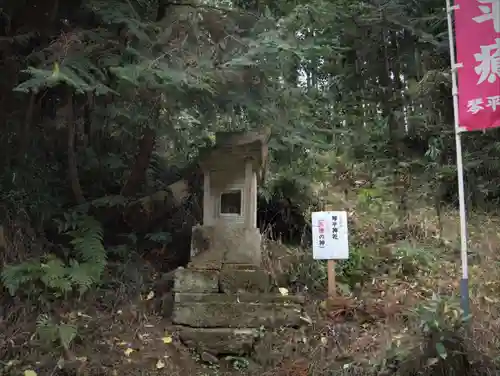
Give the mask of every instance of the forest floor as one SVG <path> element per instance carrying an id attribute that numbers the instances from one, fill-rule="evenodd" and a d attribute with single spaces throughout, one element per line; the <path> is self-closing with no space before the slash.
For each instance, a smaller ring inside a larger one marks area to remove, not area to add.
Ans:
<path id="1" fill-rule="evenodd" d="M 26 376 L 71 374 L 84 375 L 168 375 L 172 376 L 267 375 L 296 376 L 319 375 L 366 375 L 376 369 L 382 370 L 398 359 L 415 358 L 420 370 L 438 363 L 437 355 L 427 354 L 425 360 L 417 359 L 423 353 L 421 324 L 427 320 L 446 327 L 460 320 L 460 313 L 453 300 L 431 301 L 434 294 L 449 296 L 458 294 L 460 277 L 458 213 L 450 211 L 442 216 L 442 232 L 438 237 L 435 211 L 416 209 L 403 227 L 381 211 L 379 216 L 350 206 L 357 242 L 364 242 L 366 246 L 356 257 L 364 259 L 364 265 L 372 263 L 373 267 L 365 273 L 365 283 L 341 294 L 345 296 L 333 302 L 322 299 L 321 293 L 309 296 L 306 311 L 311 324 L 302 331 L 282 331 L 280 336 L 271 336 L 268 343 L 265 338 L 256 349 L 257 359 L 227 358 L 216 364 L 207 364 L 181 344 L 170 321 L 161 314 L 162 289 L 153 270 L 147 267 L 137 271 L 137 262 L 130 266 L 136 270 L 135 287 L 131 289 L 125 282 L 114 282 L 81 301 L 55 310 L 58 316 L 78 328 L 78 334 L 68 352 L 45 346 L 35 340 L 35 322 L 28 322 L 30 307 L 23 307 L 13 311 L 4 319 L 17 324 L 8 326 L 9 359 L 0 359 L 0 375 L 22 374 Z M 499 219 L 473 212 L 469 217 L 470 250 L 471 254 L 470 281 L 472 318 L 468 345 L 475 359 L 497 359 L 500 342 L 500 314 L 498 292 L 500 288 L 500 248 Z M 314 282 L 325 283 L 325 275 L 320 263 L 311 260 L 306 270 L 295 270 L 298 277 L 306 275 Z M 297 255 L 298 250 L 287 249 L 288 256 L 311 259 L 310 255 Z M 380 231 L 393 234 L 380 241 L 372 241 L 382 237 Z M 59 369 L 73 369 L 74 373 L 59 373 Z M 338 289 L 348 289 L 342 282 Z M 271 259 L 271 268 L 277 268 Z M 290 269 L 280 264 L 281 269 Z"/>

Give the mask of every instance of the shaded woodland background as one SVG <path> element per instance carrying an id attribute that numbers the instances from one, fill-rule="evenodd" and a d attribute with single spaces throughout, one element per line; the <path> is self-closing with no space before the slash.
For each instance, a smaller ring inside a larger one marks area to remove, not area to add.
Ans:
<path id="1" fill-rule="evenodd" d="M 296 244 L 307 241 L 309 210 L 322 207 L 324 189 L 333 187 L 349 198 L 356 187 L 359 198 L 372 203 L 385 194 L 396 197 L 398 214 L 403 220 L 411 214 L 415 201 L 434 207 L 439 218 L 442 207 L 456 205 L 457 198 L 451 81 L 444 0 L 375 0 L 249 1 L 83 0 L 3 0 L 0 5 L 0 244 L 5 306 L 35 296 L 45 308 L 60 299 L 93 291 L 113 269 L 137 278 L 133 260 L 142 259 L 164 273 L 188 261 L 191 226 L 201 221 L 201 177 L 194 163 L 199 149 L 214 142 L 214 131 L 271 128 L 269 180 L 261 189 L 259 201 L 259 225 L 273 237 Z M 499 143 L 498 130 L 464 135 L 468 207 L 495 213 L 500 195 Z M 182 206 L 174 205 L 167 187 L 182 178 L 189 182 L 190 196 Z"/>

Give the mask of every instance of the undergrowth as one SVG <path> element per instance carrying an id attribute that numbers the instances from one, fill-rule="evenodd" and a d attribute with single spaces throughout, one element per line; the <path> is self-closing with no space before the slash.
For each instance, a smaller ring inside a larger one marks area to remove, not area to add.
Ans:
<path id="1" fill-rule="evenodd" d="M 350 204 L 351 247 L 349 260 L 336 262 L 337 299 L 326 298 L 327 275 L 326 262 L 314 260 L 309 246 L 290 246 L 274 242 L 265 242 L 264 264 L 275 280 L 276 285 L 307 294 L 312 301 L 304 315 L 311 324 L 302 335 L 300 347 L 281 332 L 284 343 L 268 345 L 284 359 L 263 370 L 242 357 L 245 368 L 231 366 L 232 373 L 288 375 L 292 376 L 387 375 L 486 375 L 496 371 L 497 350 L 500 346 L 500 316 L 496 307 L 500 276 L 495 266 L 499 260 L 494 247 L 499 237 L 494 230 L 471 231 L 473 240 L 485 250 L 479 262 L 471 267 L 472 319 L 463 315 L 457 300 L 459 266 L 453 249 L 446 245 L 455 241 L 446 230 L 437 237 L 431 212 L 424 210 L 414 217 L 398 220 L 396 215 L 379 216 L 374 214 L 395 207 L 378 196 L 376 206 L 363 190 L 359 206 Z M 174 333 L 170 333 L 162 316 L 167 280 L 128 249 L 128 263 L 108 261 L 101 223 L 88 214 L 67 214 L 59 227 L 60 233 L 68 236 L 70 246 L 57 253 L 52 252 L 37 259 L 3 267 L 2 282 L 15 300 L 42 304 L 35 308 L 24 308 L 9 316 L 9 328 L 0 337 L 4 342 L 0 349 L 4 362 L 0 364 L 0 375 L 13 375 L 25 370 L 34 370 L 40 375 L 48 369 L 85 369 L 93 376 L 104 359 L 96 360 L 102 354 L 112 360 L 105 374 L 124 369 L 147 369 L 157 372 L 168 368 L 171 374 L 181 374 L 189 361 L 183 359 L 181 365 L 174 365 L 179 344 Z M 209 376 L 221 370 L 220 366 L 202 371 Z M 455 226 L 456 214 L 450 211 L 449 224 Z M 22 335 L 13 328 L 26 325 Z M 342 208 L 340 202 L 331 204 Z M 172 341 L 178 345 L 169 348 Z M 24 343 L 17 347 L 11 343 Z M 287 355 L 295 360 L 287 361 Z"/>
<path id="2" fill-rule="evenodd" d="M 92 217 L 74 212 L 65 216 L 65 221 L 59 221 L 59 232 L 71 236 L 70 244 L 73 249 L 64 249 L 61 256 L 50 254 L 43 255 L 41 259 L 27 261 L 17 264 L 4 266 L 2 273 L 2 280 L 4 285 L 13 296 L 19 293 L 40 297 L 42 299 L 48 296 L 59 298 L 67 297 L 69 293 L 76 291 L 82 294 L 99 281 L 106 265 L 106 251 L 103 244 L 103 232 L 101 224 Z"/>
<path id="3" fill-rule="evenodd" d="M 403 375 L 492 375 L 498 372 L 497 360 L 500 340 L 497 334 L 499 328 L 498 309 L 491 306 L 498 300 L 492 286 L 497 286 L 498 271 L 492 269 L 500 260 L 491 244 L 500 242 L 498 235 L 493 235 L 496 224 L 484 228 L 485 221 L 472 221 L 473 247 L 483 249 L 483 258 L 472 266 L 472 275 L 483 274 L 472 283 L 471 292 L 473 315 L 465 316 L 460 307 L 458 296 L 460 256 L 450 244 L 456 244 L 458 217 L 454 210 L 447 210 L 441 219 L 425 208 L 415 210 L 414 215 L 398 218 L 394 203 L 378 195 L 374 198 L 368 197 L 370 192 L 363 190 L 357 204 L 347 203 L 341 199 L 333 203 L 334 208 L 347 208 L 350 212 L 350 259 L 336 262 L 337 298 L 320 304 L 322 312 L 333 322 L 354 323 L 362 327 L 358 340 L 344 342 L 341 354 L 320 357 L 308 367 L 310 375 Z M 305 291 L 321 299 L 326 297 L 327 277 L 327 262 L 313 259 L 311 248 L 305 247 L 287 248 L 288 262 L 280 261 L 281 270 L 297 290 Z M 442 233 L 437 230 L 437 221 L 445 225 Z M 489 327 L 492 332 L 486 333 L 484 327 Z M 380 214 L 389 210 L 392 215 Z"/>

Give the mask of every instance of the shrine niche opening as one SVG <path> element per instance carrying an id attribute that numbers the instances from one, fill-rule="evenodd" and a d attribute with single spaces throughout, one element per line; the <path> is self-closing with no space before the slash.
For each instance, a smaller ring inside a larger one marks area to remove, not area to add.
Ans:
<path id="1" fill-rule="evenodd" d="M 228 191 L 222 192 L 220 196 L 220 209 L 219 214 L 223 216 L 242 216 L 242 199 L 243 197 L 241 189 L 234 189 Z"/>

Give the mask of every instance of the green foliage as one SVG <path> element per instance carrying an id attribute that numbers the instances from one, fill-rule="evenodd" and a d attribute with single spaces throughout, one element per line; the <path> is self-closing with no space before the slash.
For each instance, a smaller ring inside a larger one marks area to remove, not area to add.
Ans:
<path id="1" fill-rule="evenodd" d="M 414 246 L 408 243 L 404 243 L 393 248 L 392 253 L 393 262 L 396 267 L 396 274 L 401 278 L 417 276 L 417 273 L 429 270 L 435 261 L 434 250 Z"/>
<path id="2" fill-rule="evenodd" d="M 294 257 L 286 273 L 288 277 L 289 283 L 304 287 L 311 291 L 325 291 L 327 284 L 327 273 L 326 262 L 318 260 L 314 260 L 312 256 L 312 250 L 299 248 L 299 249 L 294 250 Z"/>
<path id="3" fill-rule="evenodd" d="M 377 264 L 372 249 L 352 247 L 350 250 L 349 259 L 345 260 L 340 260 L 337 264 L 337 270 L 338 280 L 348 286 L 352 290 L 357 286 L 362 285 L 370 279 L 372 278 Z"/>
<path id="4" fill-rule="evenodd" d="M 454 297 L 440 296 L 434 293 L 432 298 L 418 306 L 415 312 L 420 320 L 420 327 L 425 337 L 430 339 L 438 357 L 444 360 L 449 356 L 450 349 L 446 348 L 450 343 L 454 344 L 453 337 L 457 336 L 460 330 L 469 319 L 469 317 L 464 317 L 463 312 L 460 307 L 458 300 Z"/>
<path id="5" fill-rule="evenodd" d="M 384 199 L 386 196 L 382 190 L 378 187 L 374 188 L 363 188 L 358 191 L 357 202 L 361 210 L 367 211 L 371 214 L 377 215 L 378 214 L 380 215 L 382 212 L 386 203 Z"/>
<path id="6" fill-rule="evenodd" d="M 311 249 L 297 249 L 295 253 L 295 257 L 287 272 L 290 283 L 307 287 L 308 291 L 317 292 L 326 291 L 328 274 L 326 261 L 313 259 Z M 371 278 L 375 268 L 374 258 L 367 249 L 354 248 L 350 250 L 349 260 L 340 260 L 336 262 L 336 273 L 339 288 L 347 295 L 357 286 L 362 284 Z"/>
<path id="7" fill-rule="evenodd" d="M 62 347 L 67 350 L 70 346 L 73 341 L 76 337 L 78 333 L 76 326 L 66 323 L 55 323 L 52 318 L 45 314 L 38 316 L 36 324 L 36 334 L 45 344 L 50 345 L 56 344 Z"/>
<path id="8" fill-rule="evenodd" d="M 70 243 L 73 247 L 72 253 L 67 262 L 53 254 L 45 255 L 41 260 L 24 262 L 16 265 L 6 265 L 2 271 L 2 282 L 13 296 L 21 289 L 25 292 L 36 295 L 44 291 L 48 291 L 58 297 L 63 297 L 75 289 L 81 294 L 88 290 L 91 286 L 99 281 L 106 264 L 106 251 L 103 245 L 103 234 L 101 224 L 92 217 L 74 213 L 64 215 L 66 220 L 60 222 L 60 231 L 72 237 Z"/>
<path id="9" fill-rule="evenodd" d="M 336 276 L 339 288 L 347 295 L 357 288 L 361 287 L 373 278 L 382 274 L 389 273 L 395 277 L 404 279 L 415 277 L 418 273 L 429 271 L 435 260 L 433 250 L 402 243 L 398 246 L 394 247 L 391 254 L 387 257 L 380 256 L 373 247 L 350 247 L 349 260 L 336 260 Z M 294 251 L 294 258 L 288 269 L 287 274 L 291 283 L 306 286 L 309 291 L 324 291 L 327 286 L 327 262 L 320 260 L 314 260 L 312 256 L 312 250 L 305 248 L 299 248 Z"/>
<path id="10" fill-rule="evenodd" d="M 157 233 L 152 233 L 146 234 L 145 238 L 149 240 L 151 240 L 161 244 L 168 244 L 171 240 L 171 234 L 166 232 L 155 232 Z"/>
<path id="11" fill-rule="evenodd" d="M 464 326 L 463 325 L 469 318 L 463 316 L 463 311 L 461 310 L 459 302 L 457 298 L 452 296 L 442 296 L 435 294 L 433 294 L 432 298 L 418 306 L 415 312 L 418 316 L 420 320 L 420 327 L 424 335 L 449 333 L 453 333 Z"/>
<path id="12" fill-rule="evenodd" d="M 466 350 L 464 326 L 469 318 L 464 318 L 458 302 L 453 296 L 440 296 L 435 294 L 430 298 L 423 302 L 413 311 L 414 317 L 419 323 L 418 328 L 407 333 L 394 336 L 392 341 L 383 360 L 376 367 L 377 373 L 393 370 L 397 370 L 397 374 L 459 375 L 464 373 L 464 369 L 472 363 Z M 409 329 L 405 328 L 404 333 Z"/>

